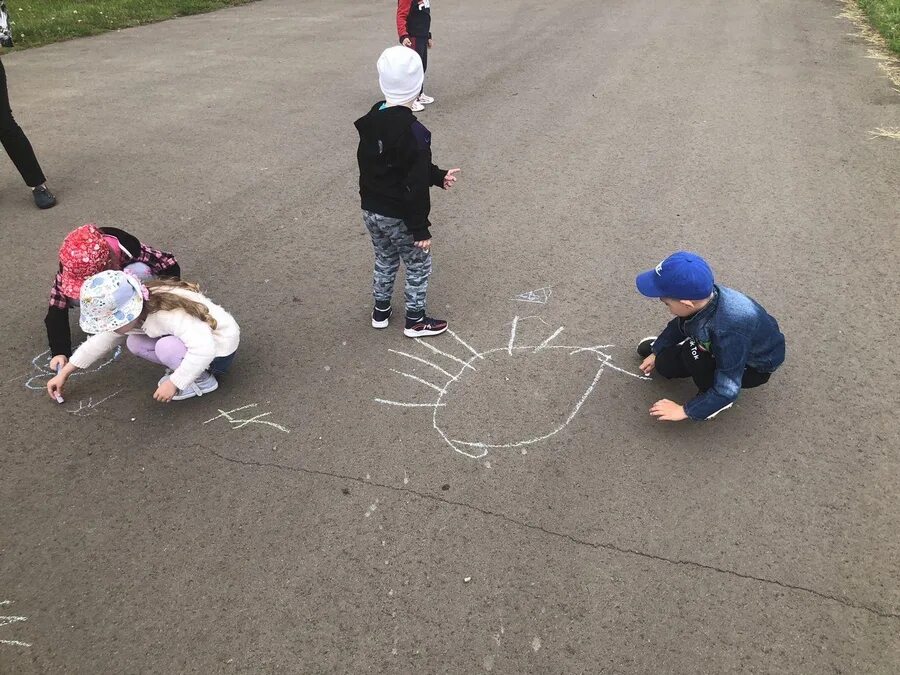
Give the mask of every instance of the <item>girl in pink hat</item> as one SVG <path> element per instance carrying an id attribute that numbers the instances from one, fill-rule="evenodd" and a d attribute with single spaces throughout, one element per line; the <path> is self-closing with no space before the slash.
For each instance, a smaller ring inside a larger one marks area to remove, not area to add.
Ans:
<path id="1" fill-rule="evenodd" d="M 80 326 L 91 335 L 74 353 L 66 365 L 47 384 L 47 391 L 53 400 L 61 400 L 66 379 L 76 370 L 88 368 L 124 341 L 131 352 L 142 358 L 167 367 L 167 372 L 159 381 L 153 398 L 161 402 L 185 399 L 210 393 L 218 388 L 216 376 L 223 374 L 230 368 L 240 341 L 240 328 L 231 314 L 202 294 L 195 284 L 172 280 L 142 281 L 123 271 L 106 270 L 89 278 L 82 284 Z"/>
<path id="2" fill-rule="evenodd" d="M 87 278 L 104 270 L 126 270 L 141 279 L 148 279 L 153 277 L 180 278 L 180 266 L 172 254 L 145 245 L 132 235 L 120 229 L 107 227 L 99 228 L 93 224 L 86 224 L 69 233 L 64 240 L 59 251 L 59 270 L 50 293 L 49 307 L 45 320 L 51 356 L 50 367 L 54 372 L 65 365 L 72 353 L 72 346 L 68 312 L 69 308 L 78 305 L 81 286 Z"/>

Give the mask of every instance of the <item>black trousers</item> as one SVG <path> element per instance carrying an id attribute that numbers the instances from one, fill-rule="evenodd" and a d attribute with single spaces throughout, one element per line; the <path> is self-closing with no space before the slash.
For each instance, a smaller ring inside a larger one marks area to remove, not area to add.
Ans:
<path id="1" fill-rule="evenodd" d="M 420 56 L 423 64 L 423 71 L 427 72 L 428 54 L 429 50 L 427 45 L 428 41 L 428 36 L 410 36 L 412 47 Z M 422 91 L 424 91 L 424 83 L 423 87 Z"/>
<path id="2" fill-rule="evenodd" d="M 691 338 L 682 343 L 665 349 L 657 355 L 655 369 L 662 377 L 670 379 L 691 377 L 700 391 L 704 392 L 713 387 L 716 364 L 714 356 L 710 353 L 701 349 Z M 771 378 L 771 373 L 766 373 L 747 367 L 744 372 L 742 380 L 742 388 L 753 388 L 764 384 Z"/>
<path id="3" fill-rule="evenodd" d="M 0 61 L 0 141 L 24 180 L 29 187 L 36 187 L 43 184 L 46 180 L 29 141 L 13 117 L 9 101 L 5 71 Z"/>

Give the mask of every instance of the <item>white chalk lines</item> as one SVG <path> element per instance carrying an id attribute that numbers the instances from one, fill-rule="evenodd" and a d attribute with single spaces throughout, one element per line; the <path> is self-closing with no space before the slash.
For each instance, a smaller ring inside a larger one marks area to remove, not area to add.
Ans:
<path id="1" fill-rule="evenodd" d="M 227 411 L 217 409 L 220 414 L 202 423 L 207 424 L 224 417 L 232 426 L 233 430 L 241 429 L 251 424 L 264 425 L 272 427 L 284 433 L 290 433 L 290 430 L 282 425 L 266 420 L 261 419 L 273 414 L 269 412 L 262 413 L 246 419 L 237 418 L 233 417 L 234 414 L 245 410 L 258 407 L 259 404 L 254 403 Z"/>
<path id="2" fill-rule="evenodd" d="M 542 442 L 556 435 L 572 422 L 593 392 L 604 371 L 613 371 L 640 380 L 650 379 L 612 364 L 612 356 L 604 351 L 614 345 L 578 346 L 554 344 L 564 331 L 564 327 L 559 327 L 546 338 L 537 344 L 519 344 L 518 331 L 522 321 L 532 317 L 521 318 L 517 315 L 512 320 L 509 336 L 503 346 L 479 351 L 453 332 L 448 330 L 448 335 L 455 340 L 457 346 L 468 352 L 464 358 L 439 348 L 425 340 L 415 339 L 416 343 L 430 352 L 427 357 L 404 351 L 390 349 L 388 352 L 425 366 L 444 377 L 438 379 L 438 383 L 412 373 L 391 369 L 394 373 L 436 392 L 436 397 L 427 401 L 399 401 L 380 398 L 374 399 L 377 403 L 406 408 L 432 408 L 432 426 L 442 440 L 458 453 L 476 459 L 484 457 L 490 449 L 520 448 Z M 490 443 L 480 440 L 465 440 L 453 437 L 442 427 L 439 412 L 448 405 L 448 391 L 451 385 L 472 372 L 478 372 L 482 362 L 492 359 L 534 355 L 551 350 L 558 350 L 570 356 L 587 353 L 594 355 L 599 364 L 588 386 L 560 423 L 554 426 L 547 432 L 535 437 L 512 440 L 500 443 Z M 436 363 L 439 359 L 451 362 L 455 367 L 443 362 Z"/>
<path id="3" fill-rule="evenodd" d="M 0 615 L 0 628 L 27 621 L 27 617 L 12 615 Z M 33 644 L 15 639 L 0 639 L 0 645 L 3 645 L 28 648 Z M 5 612 L 5 608 L 14 603 L 7 599 L 0 602 L 0 611 Z"/>
<path id="4" fill-rule="evenodd" d="M 547 304 L 549 301 L 552 294 L 552 288 L 548 287 L 544 287 L 533 290 L 522 293 L 516 296 L 513 300 L 520 302 L 539 304 Z"/>
<path id="5" fill-rule="evenodd" d="M 46 381 L 53 377 L 56 373 L 49 368 L 49 363 L 51 358 L 50 350 L 46 350 L 33 358 L 31 362 L 33 371 L 25 382 L 25 387 L 31 390 L 44 390 L 46 386 Z M 109 365 L 121 356 L 122 346 L 117 346 L 109 359 L 89 369 L 82 370 L 78 370 L 70 375 L 70 377 L 77 377 L 97 372 Z M 35 370 L 37 374 L 33 374 Z"/>
<path id="6" fill-rule="evenodd" d="M 95 414 L 97 408 L 99 408 L 103 403 L 119 394 L 122 390 L 119 390 L 101 399 L 95 403 L 93 397 L 90 397 L 86 404 L 83 400 L 79 401 L 78 408 L 66 410 L 71 414 L 82 417 L 90 416 Z"/>

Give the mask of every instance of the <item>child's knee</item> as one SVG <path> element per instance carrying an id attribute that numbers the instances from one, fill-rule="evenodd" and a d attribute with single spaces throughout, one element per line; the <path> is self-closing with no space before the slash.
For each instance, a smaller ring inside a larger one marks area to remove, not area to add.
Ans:
<path id="1" fill-rule="evenodd" d="M 168 364 L 175 361 L 180 362 L 188 351 L 183 342 L 177 337 L 170 335 L 161 338 L 156 342 L 155 351 L 158 358 L 164 363 Z"/>
<path id="2" fill-rule="evenodd" d="M 149 339 L 143 335 L 133 334 L 135 335 L 128 335 L 126 339 L 126 347 L 131 353 L 139 356 L 146 350 L 146 344 Z"/>
<path id="3" fill-rule="evenodd" d="M 672 379 L 676 378 L 678 371 L 669 360 L 660 360 L 658 357 L 654 369 L 657 374 L 665 379 Z"/>

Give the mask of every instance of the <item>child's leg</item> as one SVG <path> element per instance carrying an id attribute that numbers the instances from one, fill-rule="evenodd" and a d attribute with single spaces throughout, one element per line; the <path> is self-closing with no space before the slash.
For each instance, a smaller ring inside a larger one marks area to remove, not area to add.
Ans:
<path id="1" fill-rule="evenodd" d="M 127 348 L 138 357 L 167 367 L 174 370 L 180 365 L 187 351 L 186 347 L 182 341 L 174 336 L 165 336 L 161 338 L 151 338 L 145 335 L 129 335 L 126 342 Z"/>
<path id="2" fill-rule="evenodd" d="M 407 317 L 420 317 L 425 316 L 427 287 L 432 269 L 432 258 L 431 253 L 415 246 L 415 241 L 413 237 L 408 231 L 403 221 L 397 221 L 396 225 L 391 231 L 392 241 L 404 263 L 406 268 L 405 281 L 405 301 Z"/>
<path id="3" fill-rule="evenodd" d="M 692 339 L 688 339 L 680 344 L 672 346 L 661 351 L 657 356 L 655 369 L 663 377 L 670 379 L 692 377 L 699 390 L 705 391 L 713 386 L 715 367 L 715 360 L 711 354 L 700 349 Z"/>
<path id="4" fill-rule="evenodd" d="M 375 262 L 373 278 L 373 295 L 376 303 L 380 305 L 390 304 L 395 280 L 400 264 L 400 254 L 392 240 L 391 231 L 400 221 L 393 218 L 389 218 L 364 210 L 364 222 L 371 236 L 375 254 Z"/>
<path id="5" fill-rule="evenodd" d="M 771 373 L 761 372 L 749 367 L 747 367 L 744 372 L 742 379 L 742 389 L 754 388 L 762 385 L 768 382 L 771 376 Z"/>
<path id="6" fill-rule="evenodd" d="M 428 45 L 427 47 L 428 40 L 427 36 L 423 37 L 418 37 L 413 36 L 411 37 L 412 47 L 420 56 L 423 64 L 423 72 L 427 72 L 428 54 Z M 424 92 L 424 80 L 423 82 L 423 86 L 420 94 Z"/>

